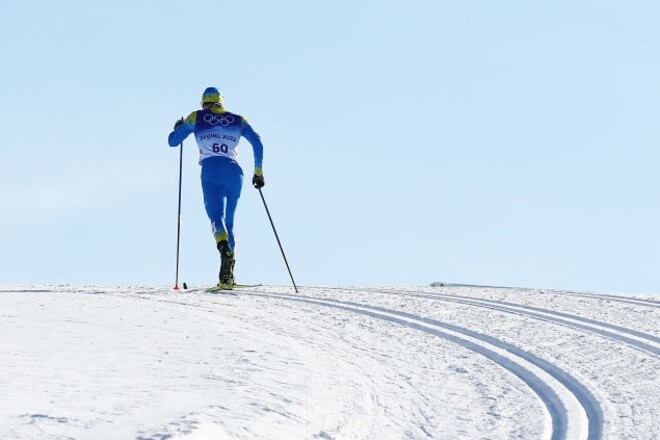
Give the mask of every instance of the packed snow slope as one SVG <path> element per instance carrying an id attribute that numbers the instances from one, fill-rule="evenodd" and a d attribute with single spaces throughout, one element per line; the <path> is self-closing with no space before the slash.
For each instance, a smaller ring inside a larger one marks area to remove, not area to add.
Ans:
<path id="1" fill-rule="evenodd" d="M 654 295 L 615 295 L 468 286 L 364 288 L 303 287 L 297 295 L 290 288 L 266 286 L 242 289 L 235 294 L 208 294 L 202 288 L 176 292 L 168 288 L 136 287 L 0 286 L 0 439 L 450 439 L 660 439 L 660 300 Z"/>

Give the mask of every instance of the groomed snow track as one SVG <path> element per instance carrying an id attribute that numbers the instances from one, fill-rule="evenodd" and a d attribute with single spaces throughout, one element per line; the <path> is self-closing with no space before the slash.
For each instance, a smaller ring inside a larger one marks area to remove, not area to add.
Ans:
<path id="1" fill-rule="evenodd" d="M 599 403 L 588 389 L 573 377 L 553 364 L 502 340 L 451 324 L 409 313 L 376 306 L 327 298 L 320 298 L 301 295 L 274 294 L 250 290 L 241 290 L 246 294 L 269 297 L 339 309 L 384 320 L 408 327 L 448 340 L 485 357 L 509 371 L 525 383 L 542 401 L 551 420 L 551 431 L 545 435 L 551 440 L 576 439 L 598 440 L 602 438 L 603 416 Z M 364 289 L 370 291 L 376 289 Z"/>
<path id="2" fill-rule="evenodd" d="M 59 438 L 218 439 L 432 439 L 489 438 L 560 440 L 641 440 L 658 438 L 660 383 L 660 303 L 648 295 L 626 296 L 560 291 L 453 285 L 438 287 L 302 287 L 297 295 L 288 287 L 262 286 L 238 289 L 234 295 L 210 294 L 200 287 L 178 292 L 156 287 L 0 286 L 0 394 L 6 397 L 0 405 L 0 438 L 53 440 Z"/>
<path id="3" fill-rule="evenodd" d="M 652 299 L 636 298 L 628 298 L 620 296 L 614 295 L 599 294 L 585 293 L 571 292 L 567 292 L 563 294 L 582 297 L 594 299 L 606 299 L 612 301 L 631 304 L 638 305 L 646 306 L 656 308 L 660 308 L 660 301 L 650 300 Z"/>
<path id="4" fill-rule="evenodd" d="M 655 356 L 660 357 L 660 338 L 651 334 L 597 320 L 559 311 L 509 302 L 475 298 L 466 296 L 444 294 L 435 292 L 400 290 L 402 289 L 370 289 L 370 291 L 388 294 L 409 296 L 449 302 L 501 311 L 507 313 L 524 315 L 535 319 L 542 320 L 611 338 L 613 340 L 627 344 Z M 654 301 L 636 300 L 629 300 L 619 297 L 605 296 L 611 300 L 645 306 L 658 307 Z M 588 295 L 587 298 L 598 298 L 598 295 Z M 575 294 L 575 296 L 586 296 L 583 294 Z"/>

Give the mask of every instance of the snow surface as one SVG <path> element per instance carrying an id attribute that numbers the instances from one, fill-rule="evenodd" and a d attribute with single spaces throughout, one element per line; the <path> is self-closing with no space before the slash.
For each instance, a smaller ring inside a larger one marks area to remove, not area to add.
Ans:
<path id="1" fill-rule="evenodd" d="M 0 439 L 12 439 L 492 439 L 659 439 L 660 431 L 660 299 L 652 295 L 602 295 L 585 293 L 469 286 L 362 288 L 303 287 L 297 295 L 288 287 L 258 287 L 241 290 L 236 295 L 208 294 L 201 288 L 176 293 L 165 287 L 0 286 Z"/>

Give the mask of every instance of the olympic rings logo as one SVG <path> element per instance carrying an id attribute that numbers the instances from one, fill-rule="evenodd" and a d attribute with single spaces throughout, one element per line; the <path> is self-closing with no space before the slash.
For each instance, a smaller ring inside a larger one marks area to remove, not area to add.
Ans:
<path id="1" fill-rule="evenodd" d="M 228 126 L 235 122 L 235 118 L 231 115 L 224 115 L 206 114 L 203 119 L 206 122 L 213 126 L 219 124 L 224 127 Z"/>

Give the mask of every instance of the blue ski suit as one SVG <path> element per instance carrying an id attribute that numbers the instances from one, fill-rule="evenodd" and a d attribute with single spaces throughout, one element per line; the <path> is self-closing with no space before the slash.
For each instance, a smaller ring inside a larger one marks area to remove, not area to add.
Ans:
<path id="1" fill-rule="evenodd" d="M 192 112 L 179 127 L 175 128 L 168 138 L 169 145 L 173 147 L 178 146 L 189 134 L 194 133 L 200 153 L 201 177 L 205 208 L 211 224 L 216 243 L 227 240 L 232 251 L 235 249 L 234 224 L 234 217 L 243 182 L 243 172 L 237 161 L 238 157 L 237 147 L 241 136 L 247 139 L 253 148 L 256 175 L 262 176 L 263 146 L 259 136 L 244 117 L 227 111 L 219 103 L 208 108 Z"/>

